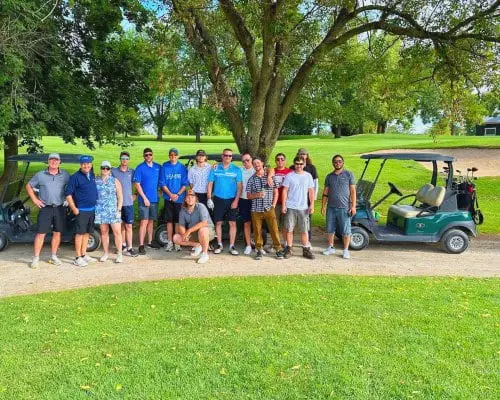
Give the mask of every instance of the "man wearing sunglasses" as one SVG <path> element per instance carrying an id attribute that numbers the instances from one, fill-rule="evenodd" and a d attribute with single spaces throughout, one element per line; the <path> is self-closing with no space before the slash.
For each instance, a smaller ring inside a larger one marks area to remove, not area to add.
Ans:
<path id="1" fill-rule="evenodd" d="M 282 212 L 285 216 L 284 223 L 287 236 L 287 245 L 284 251 L 284 258 L 288 258 L 292 255 L 293 237 L 293 233 L 296 226 L 300 232 L 303 249 L 303 257 L 310 259 L 315 258 L 311 251 L 308 235 L 309 221 L 309 215 L 314 213 L 314 183 L 311 174 L 304 171 L 305 162 L 301 156 L 294 157 L 294 171 L 286 176 L 283 183 Z"/>
<path id="2" fill-rule="evenodd" d="M 207 189 L 207 206 L 215 211 L 213 215 L 216 226 L 216 232 L 218 244 L 214 251 L 214 254 L 219 254 L 223 251 L 222 236 L 222 222 L 226 219 L 229 223 L 229 229 L 230 243 L 229 252 L 233 255 L 239 255 L 238 251 L 234 247 L 237 229 L 236 222 L 239 199 L 242 191 L 242 172 L 240 168 L 232 163 L 232 149 L 225 148 L 222 154 L 222 163 L 218 164 L 215 169 L 212 169 L 209 176 L 209 181 Z"/>
<path id="3" fill-rule="evenodd" d="M 334 242 L 334 238 L 336 232 L 342 236 L 343 244 L 343 258 L 346 259 L 350 258 L 349 247 L 351 235 L 351 218 L 356 212 L 356 192 L 355 179 L 353 173 L 344 169 L 344 158 L 340 155 L 335 155 L 332 159 L 333 171 L 326 177 L 322 200 L 322 207 L 321 212 L 324 217 L 326 213 L 326 225 L 328 237 L 328 248 L 323 251 L 323 255 L 331 255 L 335 253 Z"/>
<path id="4" fill-rule="evenodd" d="M 153 242 L 153 231 L 154 221 L 158 216 L 158 204 L 159 198 L 158 193 L 161 165 L 157 163 L 153 162 L 153 151 L 149 148 L 144 148 L 143 153 L 144 161 L 136 167 L 133 177 L 134 186 L 138 194 L 140 224 L 139 231 L 139 254 L 146 254 L 144 242 L 147 232 L 148 240 L 147 248 L 160 249 L 159 245 Z"/>
<path id="5" fill-rule="evenodd" d="M 126 151 L 122 151 L 120 154 L 120 166 L 118 167 L 112 168 L 111 173 L 121 184 L 123 197 L 123 204 L 121 209 L 122 229 L 122 251 L 124 255 L 132 257 L 138 256 L 138 252 L 132 246 L 133 238 L 134 206 L 135 195 L 133 195 L 132 186 L 132 180 L 134 173 L 134 169 L 129 168 L 130 154 Z"/>
<path id="6" fill-rule="evenodd" d="M 275 210 L 278 226 L 282 233 L 283 238 L 285 245 L 287 240 L 286 235 L 286 230 L 284 226 L 284 214 L 281 212 L 282 208 L 282 197 L 283 189 L 282 185 L 284 180 L 286 176 L 294 170 L 286 167 L 286 157 L 284 153 L 278 153 L 275 157 L 276 166 L 274 169 L 274 179 L 277 185 L 278 189 L 278 198 L 276 204 Z"/>
<path id="7" fill-rule="evenodd" d="M 252 165 L 252 157 L 247 151 L 241 155 L 242 167 L 241 166 L 242 174 L 242 185 L 243 189 L 239 201 L 238 206 L 239 214 L 244 223 L 243 227 L 244 229 L 244 238 L 246 245 L 244 252 L 245 255 L 249 255 L 252 253 L 251 240 L 251 233 L 252 219 L 251 215 L 252 201 L 247 196 L 247 192 L 246 190 L 247 184 L 251 176 L 256 172 Z"/>

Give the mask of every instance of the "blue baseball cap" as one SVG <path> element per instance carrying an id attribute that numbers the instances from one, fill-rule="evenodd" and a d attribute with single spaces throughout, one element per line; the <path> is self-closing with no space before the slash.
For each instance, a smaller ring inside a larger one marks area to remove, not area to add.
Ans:
<path id="1" fill-rule="evenodd" d="M 85 163 L 91 163 L 93 161 L 93 157 L 89 155 L 81 155 L 79 159 L 80 164 Z"/>
<path id="2" fill-rule="evenodd" d="M 169 154 L 172 153 L 176 154 L 177 156 L 179 153 L 177 148 L 172 148 L 169 150 Z"/>

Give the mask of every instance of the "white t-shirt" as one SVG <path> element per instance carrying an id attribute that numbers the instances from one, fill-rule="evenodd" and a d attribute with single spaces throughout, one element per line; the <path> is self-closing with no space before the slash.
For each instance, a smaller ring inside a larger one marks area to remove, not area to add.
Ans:
<path id="1" fill-rule="evenodd" d="M 286 205 L 287 208 L 299 210 L 304 210 L 308 209 L 308 188 L 314 188 L 314 183 L 312 177 L 307 171 L 302 174 L 298 174 L 293 171 L 285 176 L 282 186 L 287 187 L 288 191 Z"/>
<path id="2" fill-rule="evenodd" d="M 241 167 L 242 173 L 242 179 L 243 189 L 240 198 L 245 199 L 247 199 L 247 194 L 246 189 L 248 181 L 253 174 L 255 174 L 255 171 L 253 167 L 248 169 Z"/>

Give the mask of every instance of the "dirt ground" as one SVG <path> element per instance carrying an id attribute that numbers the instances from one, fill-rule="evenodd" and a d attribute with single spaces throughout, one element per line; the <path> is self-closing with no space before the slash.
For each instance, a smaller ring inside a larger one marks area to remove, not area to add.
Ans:
<path id="1" fill-rule="evenodd" d="M 267 255 L 261 262 L 245 255 L 233 256 L 227 253 L 219 255 L 210 254 L 210 261 L 204 265 L 198 265 L 189 255 L 189 251 L 167 253 L 162 250 L 150 250 L 147 255 L 134 258 L 124 257 L 124 264 L 117 264 L 111 259 L 105 263 L 95 262 L 84 268 L 71 265 L 73 254 L 72 245 L 63 245 L 59 254 L 64 263 L 62 267 L 54 267 L 42 261 L 39 269 L 33 270 L 28 267 L 32 253 L 32 245 L 11 245 L 0 254 L 0 297 L 53 291 L 128 282 L 223 276 L 322 274 L 411 276 L 500 277 L 500 235 L 481 236 L 473 240 L 468 250 L 460 255 L 452 255 L 442 252 L 438 245 L 414 244 L 387 244 L 371 243 L 366 250 L 351 253 L 351 259 L 343 260 L 340 254 L 327 257 L 322 255 L 321 251 L 326 245 L 325 235 L 319 228 L 313 231 L 313 250 L 317 258 L 311 261 L 301 258 L 301 247 L 294 247 L 295 256 L 287 260 L 277 260 Z M 50 253 L 46 245 L 41 260 L 46 260 Z M 98 257 L 103 253 L 100 249 L 91 255 Z"/>
<path id="2" fill-rule="evenodd" d="M 421 149 L 417 150 L 409 149 L 381 150 L 374 153 L 388 153 L 401 152 L 408 153 L 412 152 L 432 153 L 436 153 L 455 157 L 457 160 L 454 164 L 455 169 L 462 171 L 465 175 L 467 168 L 475 167 L 478 168 L 478 172 L 474 175 L 479 177 L 490 176 L 500 176 L 500 149 L 468 148 L 457 148 L 455 149 L 449 148 L 443 149 Z M 432 169 L 432 165 L 429 163 L 420 163 L 427 168 Z M 438 165 L 438 166 L 441 171 L 441 165 Z"/>

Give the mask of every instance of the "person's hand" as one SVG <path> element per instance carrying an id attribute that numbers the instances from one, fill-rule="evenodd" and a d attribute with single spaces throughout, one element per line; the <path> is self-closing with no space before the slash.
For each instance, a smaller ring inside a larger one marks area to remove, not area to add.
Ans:
<path id="1" fill-rule="evenodd" d="M 352 206 L 350 209 L 350 215 L 351 217 L 355 215 L 356 213 L 356 206 Z"/>
<path id="2" fill-rule="evenodd" d="M 231 204 L 231 209 L 235 209 L 238 208 L 238 200 L 235 199 Z"/>
<path id="3" fill-rule="evenodd" d="M 45 207 L 45 203 L 41 200 L 40 199 L 36 199 L 34 202 L 34 203 L 38 208 L 42 208 Z"/>
<path id="4" fill-rule="evenodd" d="M 169 196 L 172 201 L 175 202 L 178 200 L 179 196 L 178 194 L 172 194 Z"/>
<path id="5" fill-rule="evenodd" d="M 147 207 L 149 207 L 151 204 L 149 200 L 146 196 L 143 197 L 144 205 Z"/>
<path id="6" fill-rule="evenodd" d="M 282 214 L 286 214 L 287 210 L 287 207 L 286 206 L 282 206 Z"/>
<path id="7" fill-rule="evenodd" d="M 208 199 L 207 202 L 207 207 L 212 210 L 214 209 L 214 203 L 212 199 Z"/>
<path id="8" fill-rule="evenodd" d="M 184 234 L 183 237 L 183 241 L 185 242 L 189 241 L 191 233 L 188 229 Z"/>
<path id="9" fill-rule="evenodd" d="M 76 207 L 72 209 L 72 211 L 75 216 L 79 215 L 80 212 L 78 208 L 77 209 Z"/>
<path id="10" fill-rule="evenodd" d="M 121 211 L 119 210 L 117 210 L 116 214 L 116 218 L 122 219 L 121 218 Z"/>
<path id="11" fill-rule="evenodd" d="M 263 191 L 257 193 L 257 198 L 264 198 L 265 196 L 265 192 Z"/>
<path id="12" fill-rule="evenodd" d="M 309 208 L 309 214 L 313 214 L 314 212 L 314 206 L 311 205 Z"/>
<path id="13" fill-rule="evenodd" d="M 324 206 L 322 206 L 321 211 L 321 215 L 324 216 L 325 216 L 326 212 L 326 205 Z"/>
<path id="14" fill-rule="evenodd" d="M 267 178 L 267 185 L 270 187 L 274 187 L 274 181 L 273 177 L 275 176 L 268 175 Z"/>

